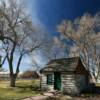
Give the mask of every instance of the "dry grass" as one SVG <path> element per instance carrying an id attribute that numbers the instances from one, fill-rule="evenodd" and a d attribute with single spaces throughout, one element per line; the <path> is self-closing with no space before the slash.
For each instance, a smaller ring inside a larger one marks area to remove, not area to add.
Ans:
<path id="1" fill-rule="evenodd" d="M 95 86 L 100 87 L 100 83 L 95 83 Z"/>
<path id="2" fill-rule="evenodd" d="M 13 88 L 9 87 L 9 81 L 1 81 L 0 84 L 0 100 L 22 100 L 24 98 L 36 95 L 40 93 L 39 88 L 39 81 L 37 80 L 34 81 L 30 80 L 17 80 L 16 85 L 17 86 Z"/>

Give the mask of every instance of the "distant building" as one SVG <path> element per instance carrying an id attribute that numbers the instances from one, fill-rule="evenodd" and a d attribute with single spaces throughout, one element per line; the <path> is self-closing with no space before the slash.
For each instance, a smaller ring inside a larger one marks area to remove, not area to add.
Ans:
<path id="1" fill-rule="evenodd" d="M 39 79 L 40 77 L 39 73 L 35 71 L 29 70 L 28 70 L 24 72 L 20 74 L 19 73 L 19 78 L 24 79 Z"/>
<path id="2" fill-rule="evenodd" d="M 9 79 L 10 77 L 9 72 L 7 71 L 1 71 L 0 74 L 0 80 Z"/>
<path id="3" fill-rule="evenodd" d="M 59 59 L 51 60 L 44 68 L 40 70 L 41 74 L 41 90 L 57 90 L 67 94 L 78 94 L 82 92 L 84 90 L 88 88 L 89 80 L 88 81 L 89 74 L 83 65 L 79 57 L 73 57 L 71 58 L 67 58 Z"/>

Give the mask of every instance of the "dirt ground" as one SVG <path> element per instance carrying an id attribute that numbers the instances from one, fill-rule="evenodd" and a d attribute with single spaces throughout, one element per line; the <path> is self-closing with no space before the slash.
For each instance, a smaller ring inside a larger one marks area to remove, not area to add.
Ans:
<path id="1" fill-rule="evenodd" d="M 100 100 L 100 96 L 98 97 L 86 97 L 84 98 L 80 97 L 76 97 L 71 100 Z"/>
<path id="2" fill-rule="evenodd" d="M 95 88 L 95 91 L 92 93 L 84 93 L 79 95 L 81 96 L 72 96 L 66 95 L 62 95 L 58 92 L 56 91 L 55 90 L 53 94 L 53 92 L 48 92 L 44 93 L 41 95 L 35 96 L 37 97 L 32 97 L 24 99 L 25 100 L 100 100 L 100 88 Z M 57 94 L 54 94 L 55 93 Z"/>
<path id="3" fill-rule="evenodd" d="M 32 97 L 24 99 L 25 100 L 100 100 L 100 95 L 96 96 L 86 97 L 80 97 L 76 96 L 78 97 L 65 96 L 55 98 L 55 97 L 50 98 L 47 96 L 40 96 Z"/>

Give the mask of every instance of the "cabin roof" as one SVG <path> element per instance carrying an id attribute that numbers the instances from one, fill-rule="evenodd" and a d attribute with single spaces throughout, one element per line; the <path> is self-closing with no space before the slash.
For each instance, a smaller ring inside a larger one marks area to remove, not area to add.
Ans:
<path id="1" fill-rule="evenodd" d="M 40 72 L 45 72 L 48 71 L 46 72 L 51 71 L 60 71 L 73 72 L 76 70 L 76 66 L 77 67 L 79 62 L 81 62 L 81 61 L 79 57 L 73 57 L 71 58 L 67 58 L 57 59 L 49 61 L 43 69 L 42 68 Z M 83 63 L 81 63 L 81 64 L 82 64 Z"/>

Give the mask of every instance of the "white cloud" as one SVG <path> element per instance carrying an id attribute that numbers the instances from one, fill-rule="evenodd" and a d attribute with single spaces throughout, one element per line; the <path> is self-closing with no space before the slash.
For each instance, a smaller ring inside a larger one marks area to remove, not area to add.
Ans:
<path id="1" fill-rule="evenodd" d="M 37 27 L 45 30 L 46 30 L 45 27 L 45 26 L 39 19 L 37 13 L 38 12 L 37 9 L 38 9 L 36 0 L 25 0 L 25 1 L 27 5 L 27 9 L 29 13 L 32 17 L 33 24 L 37 26 L 39 26 Z"/>
<path id="2" fill-rule="evenodd" d="M 70 50 L 69 57 L 79 56 L 79 48 L 75 45 L 74 45 L 70 47 Z"/>

